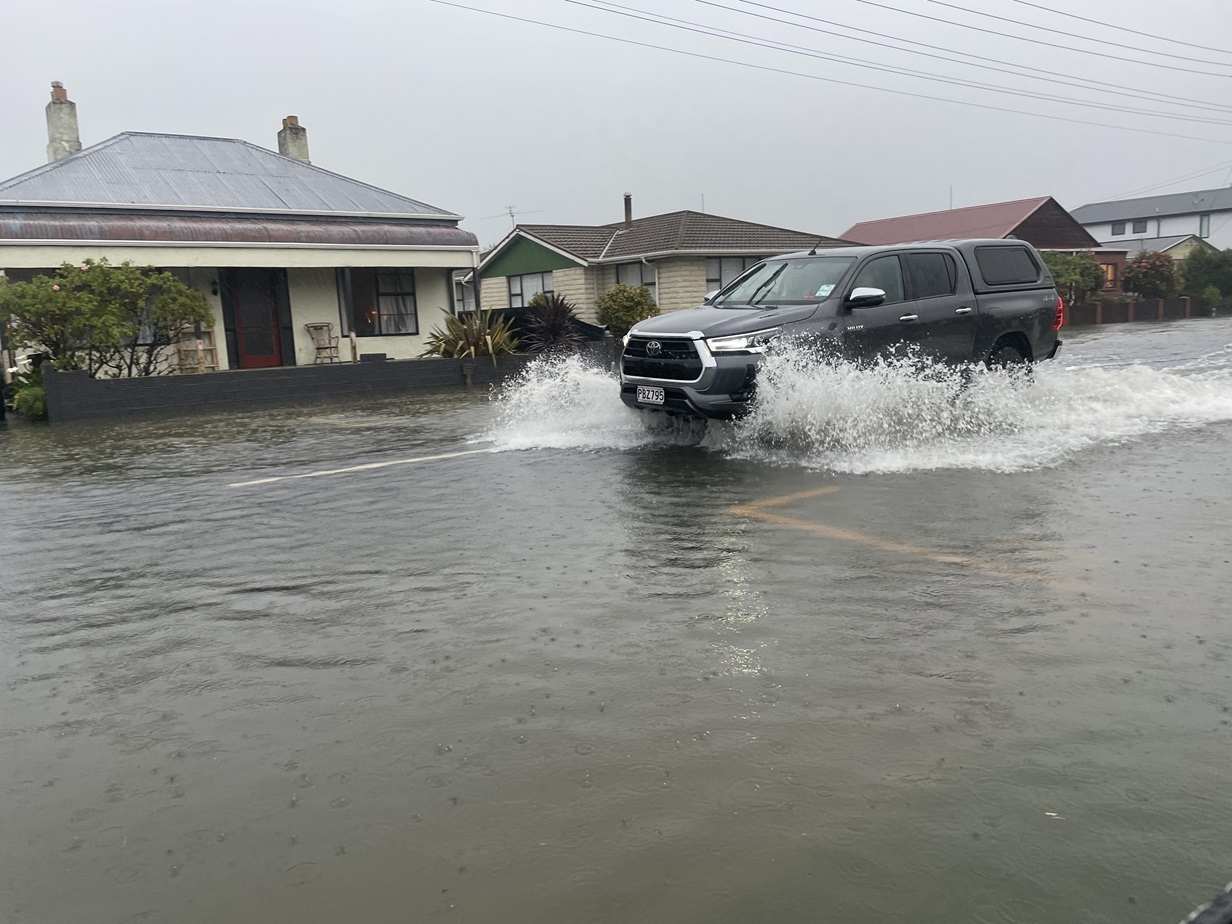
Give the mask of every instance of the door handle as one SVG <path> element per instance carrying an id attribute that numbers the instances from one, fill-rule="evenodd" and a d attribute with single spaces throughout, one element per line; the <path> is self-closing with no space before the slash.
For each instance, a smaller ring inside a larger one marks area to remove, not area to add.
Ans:
<path id="1" fill-rule="evenodd" d="M 910 314 L 904 315 L 899 318 L 900 322 L 912 322 L 918 320 L 918 314 Z"/>
<path id="2" fill-rule="evenodd" d="M 956 309 L 955 313 L 959 315 L 966 315 L 971 313 L 972 309 L 968 307 L 961 307 Z"/>

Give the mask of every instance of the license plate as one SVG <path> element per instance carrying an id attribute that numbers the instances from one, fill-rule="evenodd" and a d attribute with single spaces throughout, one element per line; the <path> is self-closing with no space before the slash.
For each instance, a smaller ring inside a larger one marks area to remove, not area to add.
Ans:
<path id="1" fill-rule="evenodd" d="M 664 388 L 660 387 L 646 386 L 638 386 L 636 396 L 639 403 L 655 404 L 662 405 L 665 401 L 665 393 Z"/>

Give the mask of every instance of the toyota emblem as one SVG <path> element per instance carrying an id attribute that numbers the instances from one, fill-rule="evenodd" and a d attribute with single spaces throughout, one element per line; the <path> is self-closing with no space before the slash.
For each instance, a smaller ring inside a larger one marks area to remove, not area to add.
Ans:
<path id="1" fill-rule="evenodd" d="M 658 356 L 662 351 L 662 346 L 660 342 L 656 340 L 652 340 L 646 343 L 646 352 L 647 356 Z"/>

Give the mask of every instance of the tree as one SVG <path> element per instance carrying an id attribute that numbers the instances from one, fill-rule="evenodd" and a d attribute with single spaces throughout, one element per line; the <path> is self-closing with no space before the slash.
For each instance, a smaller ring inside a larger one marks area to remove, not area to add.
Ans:
<path id="1" fill-rule="evenodd" d="M 1232 293 L 1232 249 L 1219 251 L 1201 247 L 1191 251 L 1182 264 L 1182 271 L 1186 292 L 1193 293 L 1202 292 L 1212 285 L 1222 293 Z"/>
<path id="2" fill-rule="evenodd" d="M 1175 296 L 1180 290 L 1180 280 L 1175 263 L 1169 255 L 1158 252 L 1144 251 L 1127 262 L 1122 278 L 1124 287 L 1128 291 L 1147 298 L 1169 298 Z"/>
<path id="3" fill-rule="evenodd" d="M 84 369 L 93 377 L 103 373 L 122 377 L 151 376 L 169 371 L 170 350 L 182 338 L 185 327 L 210 324 L 213 315 L 203 295 L 170 273 L 125 262 L 114 266 L 105 259 L 77 265 L 65 263 L 50 276 L 40 275 L 25 283 L 11 283 L 0 288 L 0 316 L 11 318 L 10 332 L 14 345 L 45 351 L 56 369 Z"/>
<path id="4" fill-rule="evenodd" d="M 621 339 L 639 321 L 659 314 L 658 308 L 648 289 L 643 286 L 635 287 L 619 284 L 600 295 L 596 302 L 598 323 L 608 326 L 614 338 Z"/>
<path id="5" fill-rule="evenodd" d="M 1078 253 L 1074 254 L 1057 251 L 1045 251 L 1042 256 L 1052 275 L 1057 288 L 1063 295 L 1066 305 L 1072 307 L 1084 304 L 1095 293 L 1103 288 L 1105 281 L 1104 271 L 1095 259 L 1090 253 Z"/>

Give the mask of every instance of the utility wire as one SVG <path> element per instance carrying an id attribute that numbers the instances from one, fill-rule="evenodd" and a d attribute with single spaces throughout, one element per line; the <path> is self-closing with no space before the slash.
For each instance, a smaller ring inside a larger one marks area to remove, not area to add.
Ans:
<path id="1" fill-rule="evenodd" d="M 1070 37 L 1116 48 L 1142 52 L 1168 58 L 1202 64 L 1208 64 L 1223 67 L 1232 67 L 1232 62 L 1222 61 L 1215 61 L 1150 49 L 1083 35 L 1072 34 Z M 1044 26 L 970 8 L 942 0 L 927 0 L 927 2 L 961 12 L 1050 33 L 1055 33 L 1054 29 Z"/>
<path id="2" fill-rule="evenodd" d="M 1107 201 L 1129 199 L 1182 182 L 1222 171 L 1232 166 L 1232 162 L 1226 161 L 1209 169 L 1200 170 L 1189 173 L 1145 187 L 1140 188 L 1111 197 Z"/>
<path id="3" fill-rule="evenodd" d="M 923 71 L 886 65 L 869 64 L 864 60 L 822 52 L 772 40 L 766 40 L 688 20 L 683 20 L 620 5 L 609 0 L 565 0 L 571 4 L 697 34 L 710 36 L 755 47 L 766 48 L 894 75 L 905 76 L 956 86 L 1096 110 L 1140 115 L 1177 121 L 1227 126 L 1228 118 L 1209 118 L 1170 113 L 1091 101 L 1084 101 L 997 85 L 984 84 L 959 78 L 950 78 Z"/>
<path id="4" fill-rule="evenodd" d="M 890 94 L 935 102 L 943 102 L 991 111 L 1028 116 L 1090 127 L 1104 128 L 1229 146 L 1232 141 L 1180 134 L 1130 126 L 1111 124 L 996 106 L 951 98 L 934 96 L 779 68 L 630 39 L 524 17 L 515 16 L 446 0 L 429 0 L 436 4 L 504 19 L 643 48 L 656 50 L 707 61 L 738 66 L 769 73 L 799 77 L 864 90 L 873 90 Z"/>
<path id="5" fill-rule="evenodd" d="M 982 65 L 941 55 L 904 48 L 871 39 L 866 39 L 729 6 L 709 0 L 694 0 L 694 2 L 739 14 L 876 46 L 966 66 L 989 70 L 1014 76 L 1152 102 L 1166 102 L 1185 107 L 1223 113 L 1232 113 L 1232 106 L 1197 100 L 1095 80 L 1060 79 L 1055 72 L 1002 61 L 1016 70 L 990 65 Z M 925 43 L 785 9 L 750 0 L 737 0 L 751 6 L 878 37 L 986 62 L 997 62 L 997 59 Z M 1019 73 L 1024 70 L 1034 73 Z"/>
<path id="6" fill-rule="evenodd" d="M 1207 51 L 1213 51 L 1218 53 L 1232 55 L 1232 50 L 1217 48 L 1165 37 L 1148 33 L 1066 12 L 1026 0 L 1013 0 L 1017 3 L 1057 15 L 1079 20 L 1094 24 L 1104 28 L 1156 39 L 1163 41 Z"/>
<path id="7" fill-rule="evenodd" d="M 896 13 L 906 15 L 982 33 L 1058 49 L 1079 52 L 1077 53 L 1114 60 L 1124 64 L 1133 64 L 1202 75 L 1211 77 L 1232 78 L 1232 74 L 1223 74 L 1155 62 L 1137 61 L 1119 56 L 1082 48 L 1025 37 L 930 15 L 916 11 L 899 8 L 871 0 L 855 0 L 855 2 Z"/>

